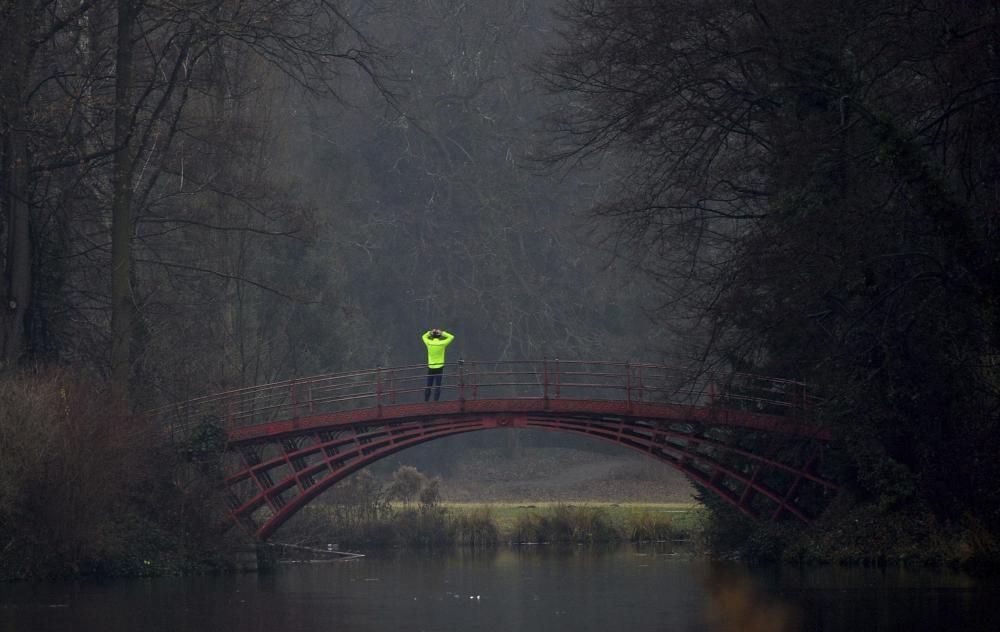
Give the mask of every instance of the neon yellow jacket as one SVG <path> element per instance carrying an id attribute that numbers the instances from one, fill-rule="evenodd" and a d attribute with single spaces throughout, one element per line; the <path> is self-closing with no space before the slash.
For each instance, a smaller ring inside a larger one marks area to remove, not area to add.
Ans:
<path id="1" fill-rule="evenodd" d="M 445 360 L 445 350 L 455 337 L 448 332 L 443 330 L 441 332 L 441 338 L 430 338 L 431 331 L 429 330 L 423 334 L 422 339 L 427 348 L 428 356 L 428 368 L 439 368 L 444 366 Z"/>

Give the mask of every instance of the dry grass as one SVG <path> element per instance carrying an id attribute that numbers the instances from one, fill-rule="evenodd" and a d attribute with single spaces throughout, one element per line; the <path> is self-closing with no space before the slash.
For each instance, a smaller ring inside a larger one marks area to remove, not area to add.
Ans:
<path id="1" fill-rule="evenodd" d="M 488 509 L 497 525 L 501 540 L 516 540 L 519 530 L 526 536 L 526 530 L 533 530 L 538 538 L 537 528 L 547 521 L 553 531 L 561 523 L 560 516 L 568 512 L 574 514 L 573 522 L 579 524 L 590 523 L 590 534 L 595 532 L 594 520 L 599 512 L 606 520 L 607 526 L 618 534 L 621 539 L 642 541 L 667 539 L 686 536 L 699 529 L 704 516 L 704 509 L 698 503 L 584 503 L 530 502 L 526 501 L 517 503 L 443 503 L 442 506 L 454 515 L 470 514 Z M 597 531 L 602 531 L 605 525 L 599 524 Z"/>

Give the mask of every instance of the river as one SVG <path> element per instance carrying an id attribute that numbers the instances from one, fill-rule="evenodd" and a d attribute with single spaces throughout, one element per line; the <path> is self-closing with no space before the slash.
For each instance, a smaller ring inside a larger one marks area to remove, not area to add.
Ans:
<path id="1" fill-rule="evenodd" d="M 767 567 L 759 570 L 735 563 L 713 562 L 670 547 L 569 548 L 523 547 L 486 552 L 462 550 L 440 554 L 404 552 L 364 557 L 349 561 L 282 564 L 272 573 L 198 577 L 137 579 L 96 582 L 0 584 L 0 632 L 156 632 L 479 631 L 503 630 L 540 631 L 615 630 L 625 632 L 662 631 L 727 631 L 860 630 L 1000 630 L 996 599 L 1000 582 L 937 569 L 896 569 Z"/>

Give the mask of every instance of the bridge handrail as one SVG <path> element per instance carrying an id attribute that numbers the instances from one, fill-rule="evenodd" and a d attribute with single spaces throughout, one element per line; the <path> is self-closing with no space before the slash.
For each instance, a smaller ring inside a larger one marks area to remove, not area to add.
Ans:
<path id="1" fill-rule="evenodd" d="M 471 401 L 490 399 L 571 399 L 703 405 L 797 416 L 817 401 L 809 395 L 804 382 L 744 373 L 723 374 L 654 363 L 634 362 L 545 359 L 541 360 L 459 361 L 445 364 L 441 399 Z M 382 367 L 330 373 L 229 390 L 193 399 L 151 412 L 156 420 L 168 426 L 171 433 L 179 435 L 204 422 L 223 425 L 229 429 L 318 414 L 421 402 L 426 385 L 426 364 Z"/>

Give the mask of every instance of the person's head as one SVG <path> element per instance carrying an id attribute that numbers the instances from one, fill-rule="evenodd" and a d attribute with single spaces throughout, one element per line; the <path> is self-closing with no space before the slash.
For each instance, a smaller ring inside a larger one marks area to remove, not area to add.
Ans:
<path id="1" fill-rule="evenodd" d="M 432 328 L 430 334 L 432 338 L 440 338 L 442 337 L 441 333 L 442 333 L 440 329 L 436 328 Z"/>

